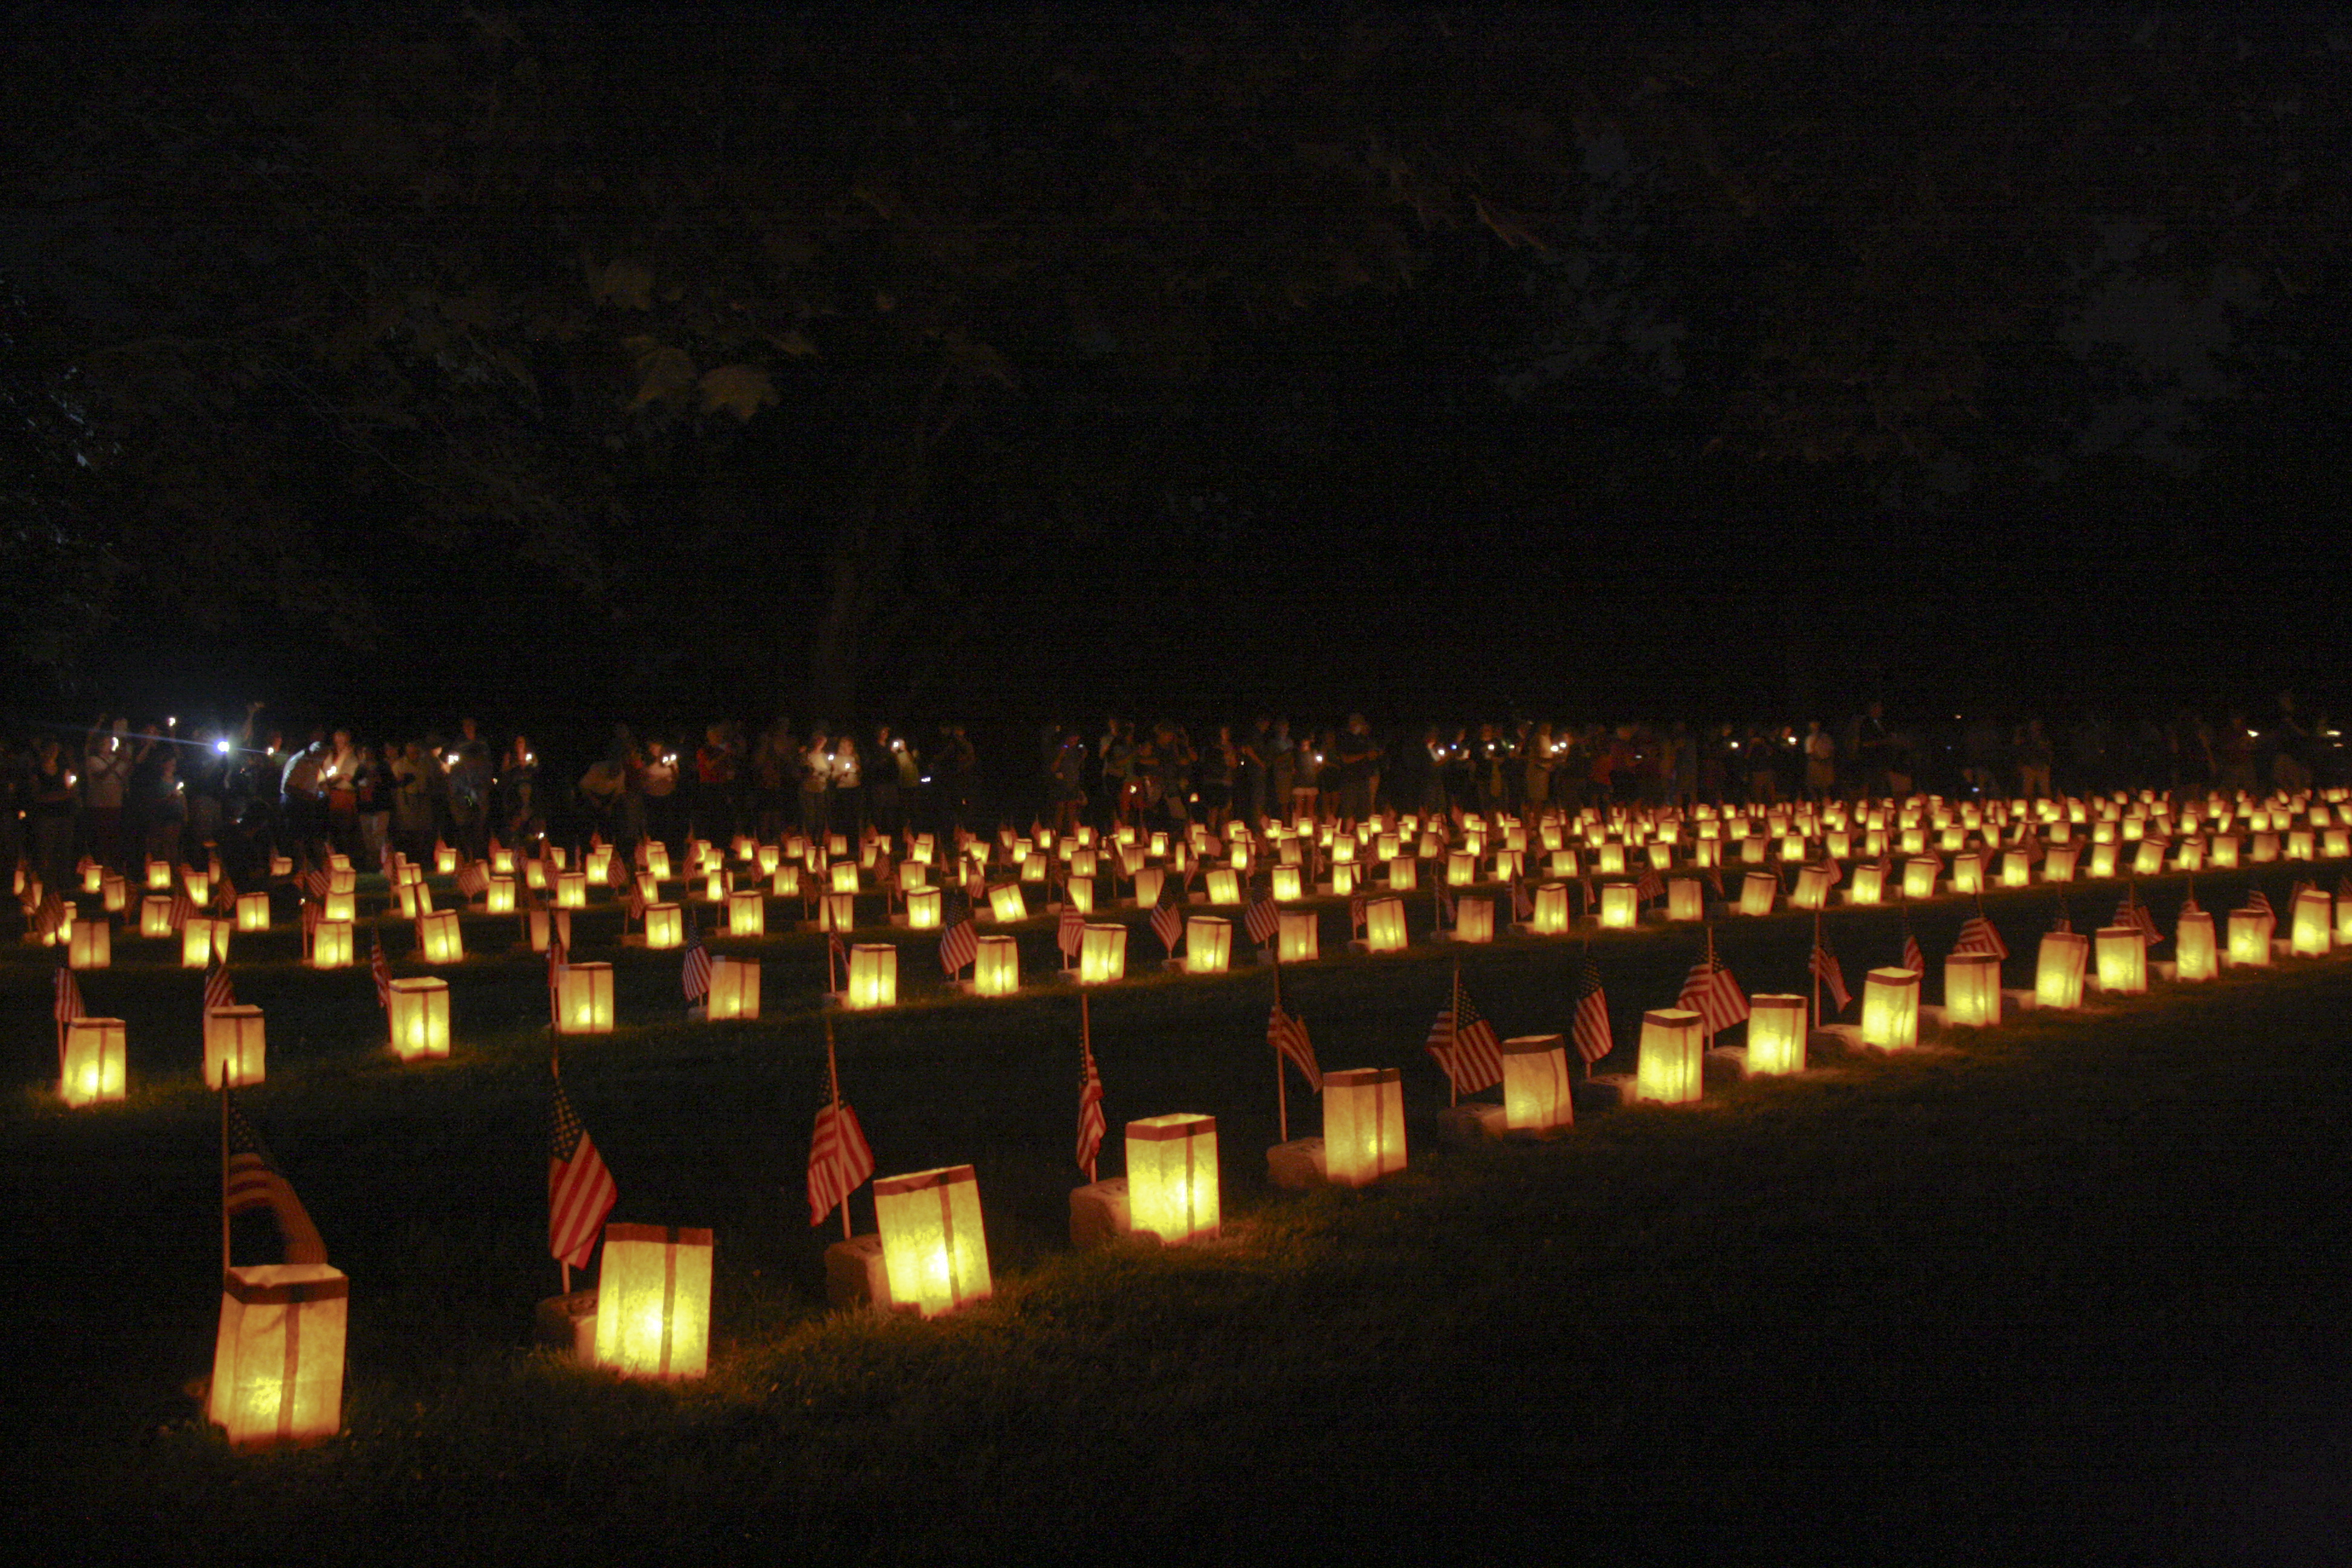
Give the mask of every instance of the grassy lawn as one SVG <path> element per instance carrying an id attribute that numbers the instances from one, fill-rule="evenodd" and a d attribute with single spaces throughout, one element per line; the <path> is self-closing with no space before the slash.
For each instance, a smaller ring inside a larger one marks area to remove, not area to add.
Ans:
<path id="1" fill-rule="evenodd" d="M 619 953 L 621 1031 L 565 1047 L 564 1080 L 622 1189 L 615 1218 L 716 1228 L 714 1373 L 685 1388 L 620 1384 L 527 1346 L 531 1305 L 558 1283 L 545 1247 L 544 967 L 484 919 L 452 980 L 459 1049 L 446 1066 L 392 1063 L 366 973 L 302 970 L 289 932 L 236 939 L 238 994 L 268 1013 L 270 1080 L 241 1096 L 353 1284 L 345 1436 L 302 1454 L 234 1457 L 196 1419 L 218 1304 L 215 1104 L 195 1078 L 198 977 L 133 939 L 83 985 L 92 1009 L 131 1021 L 131 1100 L 73 1113 L 55 1104 L 47 954 L 0 958 L 14 1089 L 0 1109 L 5 1250 L 19 1280 L 5 1374 L 16 1527 L 79 1556 L 854 1560 L 1089 1555 L 1120 1542 L 1181 1557 L 1501 1556 L 2020 1562 L 2087 1547 L 2112 1560 L 2336 1559 L 2352 1550 L 2352 1374 L 2345 1351 L 2352 1247 L 2352 963 L 2308 962 L 1962 1035 L 1902 1058 L 1831 1057 L 1803 1079 L 1719 1088 L 1703 1106 L 1600 1114 L 1556 1142 L 1449 1151 L 1433 1137 L 1444 1087 L 1419 1045 L 1450 977 L 1450 955 L 1332 959 L 1285 975 L 1326 1066 L 1405 1066 L 1413 1167 L 1365 1192 L 1270 1193 L 1260 1151 L 1275 1138 L 1265 973 L 1138 979 L 1094 1000 L 1115 1173 L 1124 1120 L 1181 1109 L 1219 1117 L 1228 1237 L 1213 1247 L 1072 1255 L 1066 1237 L 1078 1070 L 1076 998 L 1042 985 L 1008 1003 L 940 998 L 930 941 L 906 938 L 900 1010 L 840 1021 L 842 1078 L 887 1173 L 968 1161 L 979 1167 L 998 1299 L 935 1324 L 830 1316 L 803 1192 L 808 1123 L 823 1091 L 822 939 L 792 934 L 752 944 L 766 963 L 767 1019 L 737 1026 L 680 1022 L 675 954 Z M 1464 959 L 1465 981 L 1504 1034 L 1565 1030 L 1580 960 L 1575 945 L 1513 940 Z M 1698 935 L 1646 931 L 1593 942 L 1627 1047 L 1641 1008 L 1671 1005 Z M 1718 922 L 1718 947 L 1749 990 L 1803 990 L 1809 917 Z M 1840 910 L 1828 924 L 1850 979 L 1900 952 L 1895 915 Z M 1988 896 L 2022 985 L 2052 900 L 2040 889 Z M 1946 900 L 1911 916 L 1934 961 L 1969 909 Z M 2074 891 L 2076 929 L 2104 921 L 2119 885 Z M 2226 910 L 2249 882 L 2244 872 L 2198 879 L 2204 907 Z M 581 956 L 610 957 L 611 914 L 583 917 Z M 2141 887 L 2168 931 L 2179 879 Z M 1051 963 L 1042 921 L 1023 938 L 1033 972 Z M 2257 877 L 2284 913 L 2288 870 Z M 1294 1082 L 1294 1133 L 1317 1127 Z M 1139 925 L 1130 970 L 1159 947 Z"/>

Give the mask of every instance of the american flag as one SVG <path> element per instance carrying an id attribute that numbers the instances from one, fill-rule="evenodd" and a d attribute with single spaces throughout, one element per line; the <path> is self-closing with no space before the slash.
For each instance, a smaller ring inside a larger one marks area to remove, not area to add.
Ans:
<path id="1" fill-rule="evenodd" d="M 551 1161 L 549 1170 L 549 1243 L 551 1256 L 572 1267 L 584 1268 L 593 1252 L 604 1219 L 617 1201 L 617 1187 L 559 1080 L 553 1085 L 551 1118 Z"/>
<path id="2" fill-rule="evenodd" d="M 323 916 L 323 904 L 305 899 L 299 905 L 300 922 L 306 951 Z M 417 945 L 420 950 L 424 944 L 421 920 L 418 923 Z"/>
<path id="3" fill-rule="evenodd" d="M 685 915 L 687 940 L 682 969 L 682 984 L 685 999 L 689 1004 L 703 1000 L 709 995 L 712 976 L 711 956 L 700 939 L 698 921 L 690 905 Z"/>
<path id="4" fill-rule="evenodd" d="M 1172 959 L 1183 929 L 1182 918 L 1173 905 L 1163 900 L 1156 905 L 1150 918 L 1150 929 L 1162 942 L 1169 956 Z"/>
<path id="5" fill-rule="evenodd" d="M 56 971 L 53 1012 L 56 1022 L 61 1026 L 86 1016 L 86 1009 L 77 979 L 70 969 L 61 964 Z"/>
<path id="6" fill-rule="evenodd" d="M 1083 948 L 1086 915 L 1066 904 L 1061 912 L 1056 931 L 1056 945 L 1066 960 L 1076 963 Z"/>
<path id="7" fill-rule="evenodd" d="M 225 963 L 215 964 L 206 974 L 203 996 L 203 1011 L 206 1013 L 236 1005 L 234 991 Z"/>
<path id="8" fill-rule="evenodd" d="M 1090 1183 L 1096 1179 L 1097 1156 L 1107 1128 L 1102 1105 L 1102 1085 L 1091 1050 L 1088 1047 L 1085 1049 L 1076 1152 L 1076 1163 L 1086 1173 Z"/>
<path id="9" fill-rule="evenodd" d="M 1319 1093 L 1322 1087 L 1322 1079 L 1306 1026 L 1301 1019 L 1286 1012 L 1278 1001 L 1272 1006 L 1268 1028 L 1268 1042 L 1280 1055 L 1296 1066 L 1310 1087 Z"/>
<path id="10" fill-rule="evenodd" d="M 1532 921 L 1534 910 L 1532 901 L 1520 879 L 1515 877 L 1508 882 L 1514 920 L 1523 921 Z"/>
<path id="11" fill-rule="evenodd" d="M 1729 971 L 1716 959 L 1710 948 L 1694 963 L 1678 999 L 1678 1005 L 1698 1013 L 1708 1034 L 1718 1033 L 1748 1016 L 1747 998 Z"/>
<path id="12" fill-rule="evenodd" d="M 2245 906 L 2276 921 L 2274 910 L 2265 893 L 2260 888 L 2252 888 L 2249 891 Z"/>
<path id="13" fill-rule="evenodd" d="M 391 997 L 392 976 L 379 930 L 374 934 L 370 963 L 371 973 L 380 1006 L 388 1012 Z"/>
<path id="14" fill-rule="evenodd" d="M 186 921 L 198 913 L 198 907 L 183 886 L 173 893 L 169 905 L 169 921 L 172 931 L 178 931 L 183 930 Z"/>
<path id="15" fill-rule="evenodd" d="M 1444 873 L 1441 868 L 1435 885 L 1435 899 L 1443 919 L 1447 923 L 1453 923 L 1456 918 L 1455 900 L 1444 878 Z"/>
<path id="16" fill-rule="evenodd" d="M 1980 913 L 1969 918 L 1960 928 L 1954 952 L 1960 953 L 1990 952 L 2004 963 L 2009 958 L 2009 950 L 1997 930 L 1986 916 Z"/>
<path id="17" fill-rule="evenodd" d="M 1828 854 L 1826 850 L 1820 867 L 1825 877 L 1825 889 L 1833 889 L 1843 880 L 1843 866 L 1834 857 Z"/>
<path id="18" fill-rule="evenodd" d="M 2127 887 L 2126 894 L 2118 907 L 2114 923 L 2140 931 L 2147 946 L 2153 946 L 2163 940 L 2153 918 L 2152 911 L 2137 899 L 2136 890 Z"/>
<path id="19" fill-rule="evenodd" d="M 2340 902 L 2352 900 L 2352 875 L 2340 875 L 2338 887 L 2336 893 L 2336 900 Z"/>
<path id="20" fill-rule="evenodd" d="M 1601 988 L 1601 966 L 1592 962 L 1592 949 L 1587 948 L 1584 953 L 1584 972 L 1576 984 L 1576 1023 L 1571 1026 L 1576 1041 L 1576 1054 L 1583 1058 L 1588 1068 L 1616 1048 L 1616 1037 L 1609 1026 L 1609 993 Z"/>
<path id="21" fill-rule="evenodd" d="M 1454 994 L 1434 1017 L 1424 1047 L 1453 1082 L 1456 1093 L 1475 1093 L 1501 1080 L 1504 1071 L 1498 1038 L 1493 1026 L 1479 1014 L 1457 979 Z"/>
<path id="22" fill-rule="evenodd" d="M 1368 900 L 1365 894 L 1358 893 L 1351 897 L 1349 904 L 1350 932 L 1365 929 L 1368 917 Z"/>
<path id="23" fill-rule="evenodd" d="M 224 1172 L 224 1205 L 232 1215 L 257 1207 L 277 1207 L 280 1193 L 290 1197 L 291 1192 L 257 1132 L 236 1102 L 233 1090 L 224 1088 L 227 1161 Z"/>
<path id="24" fill-rule="evenodd" d="M 2057 901 L 2051 930 L 2054 933 L 2072 933 L 2071 910 L 2063 894 Z"/>
<path id="25" fill-rule="evenodd" d="M 1924 954 L 1906 916 L 1903 924 L 1904 946 L 1902 966 L 1924 976 L 1926 969 Z"/>
<path id="26" fill-rule="evenodd" d="M 633 879 L 629 881 L 624 907 L 626 919 L 641 922 L 645 918 L 647 903 L 642 886 Z"/>
<path id="27" fill-rule="evenodd" d="M 214 885 L 211 897 L 212 907 L 224 913 L 233 913 L 239 895 L 232 880 L 225 873 Z"/>
<path id="28" fill-rule="evenodd" d="M 875 1172 L 875 1161 L 856 1112 L 845 1100 L 823 1105 L 815 1114 L 806 1183 L 813 1226 L 819 1225 Z"/>
<path id="29" fill-rule="evenodd" d="M 1809 961 L 1810 973 L 1826 987 L 1834 1005 L 1833 1012 L 1843 1012 L 1851 1001 L 1851 994 L 1844 980 L 1840 962 L 1828 944 L 1825 935 L 1818 935 Z"/>
<path id="30" fill-rule="evenodd" d="M 312 867 L 302 874 L 300 884 L 305 896 L 312 899 L 323 900 L 331 889 L 331 879 L 328 871 L 323 868 Z"/>
<path id="31" fill-rule="evenodd" d="M 1637 903 L 1646 902 L 1652 900 L 1664 897 L 1666 891 L 1664 879 L 1653 865 L 1644 868 L 1636 884 L 1636 896 Z"/>
<path id="32" fill-rule="evenodd" d="M 828 976 L 838 976 L 838 983 L 845 988 L 847 980 L 848 967 L 847 947 L 837 931 L 827 932 Z"/>
<path id="33" fill-rule="evenodd" d="M 954 979 L 965 965 L 975 963 L 977 954 L 976 921 L 969 912 L 944 930 L 940 943 L 940 961 L 947 978 Z"/>
<path id="34" fill-rule="evenodd" d="M 1718 902 L 1727 901 L 1727 898 L 1722 879 L 1720 863 L 1712 863 L 1706 868 L 1708 882 Z M 1588 886 L 1588 903 L 1590 900 L 1590 890 Z"/>
<path id="35" fill-rule="evenodd" d="M 1271 895 L 1259 899 L 1249 905 L 1244 915 L 1244 928 L 1252 942 L 1262 944 L 1271 940 L 1279 927 L 1279 910 Z"/>
<path id="36" fill-rule="evenodd" d="M 67 931 L 71 922 L 72 914 L 61 898 L 53 891 L 47 891 L 41 897 L 35 913 L 34 923 L 37 934 L 49 935 Z"/>
<path id="37" fill-rule="evenodd" d="M 469 897 L 480 895 L 486 891 L 489 879 L 487 864 L 481 861 L 469 859 L 458 870 L 456 880 L 459 893 Z"/>

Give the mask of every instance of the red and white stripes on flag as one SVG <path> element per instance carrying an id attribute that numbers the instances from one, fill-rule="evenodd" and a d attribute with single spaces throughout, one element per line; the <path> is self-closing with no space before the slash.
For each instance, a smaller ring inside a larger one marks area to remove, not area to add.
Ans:
<path id="1" fill-rule="evenodd" d="M 821 1106 L 816 1113 L 809 1159 L 807 1188 L 813 1226 L 822 1224 L 876 1169 L 873 1155 L 855 1111 L 845 1100 Z"/>
<path id="2" fill-rule="evenodd" d="M 1349 904 L 1350 934 L 1365 930 L 1368 919 L 1368 899 L 1366 895 L 1360 893 L 1351 896 Z"/>
<path id="3" fill-rule="evenodd" d="M 77 979 L 71 969 L 60 964 L 55 973 L 53 1014 L 56 1022 L 61 1026 L 86 1016 L 86 1009 Z"/>
<path id="4" fill-rule="evenodd" d="M 1589 1066 L 1610 1054 L 1613 1047 L 1613 1036 L 1607 1002 L 1600 973 L 1588 951 L 1584 957 L 1582 973 L 1573 1017 L 1572 1037 L 1583 1061 Z"/>
<path id="5" fill-rule="evenodd" d="M 2265 893 L 2260 888 L 2250 888 L 2245 907 L 2258 911 L 2275 920 L 2275 912 Z"/>
<path id="6" fill-rule="evenodd" d="M 972 917 L 968 914 L 943 931 L 940 943 L 940 961 L 946 976 L 951 980 L 957 977 L 964 966 L 975 963 L 977 954 L 977 940 L 976 924 Z"/>
<path id="7" fill-rule="evenodd" d="M 604 1218 L 617 1201 L 617 1187 L 559 1081 L 553 1086 L 549 1184 L 550 1226 L 549 1241 L 551 1255 L 570 1266 L 584 1268 L 594 1247 Z"/>
<path id="8" fill-rule="evenodd" d="M 1106 1131 L 1106 1120 L 1102 1107 L 1103 1089 L 1095 1060 L 1089 1047 L 1085 1049 L 1076 1150 L 1076 1161 L 1092 1183 L 1096 1178 L 1097 1157 Z"/>
<path id="9" fill-rule="evenodd" d="M 223 1174 L 224 1212 L 231 1216 L 257 1208 L 268 1208 L 278 1226 L 288 1263 L 325 1263 L 324 1245 L 298 1195 L 278 1169 L 260 1138 L 224 1085 L 226 1159 Z"/>
<path id="10" fill-rule="evenodd" d="M 1498 1038 L 1492 1024 L 1480 1015 L 1457 980 L 1454 994 L 1434 1018 L 1424 1047 L 1453 1082 L 1457 1094 L 1475 1093 L 1501 1080 L 1504 1071 Z"/>
<path id="11" fill-rule="evenodd" d="M 169 905 L 169 925 L 173 931 L 181 931 L 188 920 L 197 915 L 199 911 L 195 901 L 188 895 L 184 885 L 173 893 Z"/>
<path id="12" fill-rule="evenodd" d="M 302 874 L 300 885 L 305 897 L 323 901 L 331 889 L 331 879 L 328 871 L 324 868 L 313 867 L 309 868 Z"/>
<path id="13" fill-rule="evenodd" d="M 1644 868 L 1636 883 L 1636 900 L 1640 903 L 1664 897 L 1666 890 L 1664 879 L 1654 866 Z"/>
<path id="14" fill-rule="evenodd" d="M 1244 917 L 1244 928 L 1252 942 L 1263 944 L 1272 940 L 1279 927 L 1279 908 L 1270 895 L 1256 900 L 1248 906 Z"/>
<path id="15" fill-rule="evenodd" d="M 490 879 L 486 862 L 469 859 L 460 867 L 456 879 L 457 886 L 461 894 L 470 897 L 478 896 L 486 892 Z"/>
<path id="16" fill-rule="evenodd" d="M 1709 952 L 1701 955 L 1690 970 L 1677 1005 L 1698 1014 L 1708 1034 L 1717 1033 L 1748 1017 L 1748 1006 L 1744 994 L 1728 970 Z"/>
<path id="17" fill-rule="evenodd" d="M 1162 943 L 1169 956 L 1173 958 L 1183 930 L 1182 918 L 1173 905 L 1163 901 L 1156 905 L 1150 918 L 1150 927 Z"/>
<path id="18" fill-rule="evenodd" d="M 686 1001 L 689 1004 L 704 1000 L 709 995 L 712 978 L 711 956 L 702 942 L 693 913 L 690 908 L 687 915 L 687 944 L 682 963 L 682 987 Z"/>
<path id="19" fill-rule="evenodd" d="M 1076 962 L 1083 948 L 1086 921 L 1085 915 L 1074 908 L 1066 905 L 1061 912 L 1056 930 L 1056 944 L 1066 960 L 1073 963 Z"/>
<path id="20" fill-rule="evenodd" d="M 1903 931 L 1904 942 L 1902 966 L 1924 976 L 1926 969 L 1924 954 L 1906 919 L 1904 923 Z"/>
<path id="21" fill-rule="evenodd" d="M 206 1013 L 236 1005 L 234 991 L 225 963 L 215 964 L 206 974 L 203 996 L 203 1011 Z"/>
<path id="22" fill-rule="evenodd" d="M 389 1013 L 391 995 L 392 975 L 379 930 L 374 936 L 370 963 L 371 973 L 380 1006 Z"/>
<path id="23" fill-rule="evenodd" d="M 1959 953 L 1989 952 L 2004 962 L 2009 958 L 2009 950 L 1997 930 L 1986 916 L 1980 913 L 1970 917 L 1961 926 L 1954 952 Z"/>
<path id="24" fill-rule="evenodd" d="M 2147 945 L 2153 946 L 2163 940 L 2150 910 L 2136 898 L 2136 892 L 2127 889 L 2126 895 L 2118 907 L 2114 924 L 2140 931 Z"/>
<path id="25" fill-rule="evenodd" d="M 1520 921 L 1532 921 L 1534 910 L 1532 901 L 1522 881 L 1516 876 L 1508 881 L 1513 920 Z"/>
<path id="26" fill-rule="evenodd" d="M 233 914 L 238 899 L 238 890 L 225 872 L 214 885 L 210 896 L 211 905 L 217 911 L 224 914 Z"/>
<path id="27" fill-rule="evenodd" d="M 1322 1079 L 1306 1026 L 1301 1019 L 1286 1012 L 1278 1001 L 1272 1007 L 1268 1028 L 1268 1041 L 1279 1055 L 1296 1066 L 1311 1089 L 1320 1093 Z"/>
<path id="28" fill-rule="evenodd" d="M 1809 961 L 1810 973 L 1829 991 L 1833 1013 L 1842 1013 L 1851 1001 L 1851 994 L 1846 984 L 1840 962 L 1823 936 L 1818 936 Z"/>
<path id="29" fill-rule="evenodd" d="M 1838 858 L 1825 852 L 1820 867 L 1825 877 L 1824 889 L 1835 888 L 1843 879 L 1843 869 Z"/>

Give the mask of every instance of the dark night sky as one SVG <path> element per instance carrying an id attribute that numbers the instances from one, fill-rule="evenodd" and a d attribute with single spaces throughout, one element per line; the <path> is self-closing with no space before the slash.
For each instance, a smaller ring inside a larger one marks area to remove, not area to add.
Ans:
<path id="1" fill-rule="evenodd" d="M 468 709 L 536 725 L 835 711 L 1029 721 L 1056 710 L 1537 711 L 1586 717 L 1839 713 L 1875 690 L 1906 710 L 2242 700 L 2292 681 L 2326 698 L 2344 632 L 2336 540 L 2344 509 L 2347 28 L 2327 13 L 2233 21 L 1826 10 L 1657 26 L 1640 16 L 1353 12 L 1308 22 L 1147 12 L 1108 28 L 1084 14 L 479 12 L 419 5 L 361 20 L 151 13 L 101 37 L 68 9 L 25 14 L 0 227 L 13 681 L 28 715 L 133 702 L 223 710 L 247 694 L 399 727 Z"/>

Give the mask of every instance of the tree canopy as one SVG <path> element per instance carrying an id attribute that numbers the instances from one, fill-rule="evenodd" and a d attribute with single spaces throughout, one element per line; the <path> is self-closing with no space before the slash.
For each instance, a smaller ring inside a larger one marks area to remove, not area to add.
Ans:
<path id="1" fill-rule="evenodd" d="M 2320 18 L 2218 21 L 1801 9 L 1664 23 L 1654 13 L 839 10 L 433 7 L 140 12 L 102 34 L 70 8 L 23 13 L 5 79 L 16 109 L 5 243 L 13 656 L 63 685 L 170 637 L 257 680 L 293 667 L 377 692 L 455 686 L 488 706 L 700 700 L 749 709 L 1091 700 L 1120 682 L 1181 701 L 1186 678 L 1233 692 L 1233 665 L 1301 679 L 1370 626 L 1429 625 L 1510 605 L 1519 636 L 1609 679 L 1667 635 L 1700 656 L 1765 641 L 1789 689 L 1828 657 L 1787 605 L 1851 599 L 1864 626 L 1909 622 L 1941 593 L 1957 538 L 1991 589 L 2072 616 L 2084 554 L 2126 588 L 2119 636 L 2158 636 L 2157 604 L 2212 608 L 2242 516 L 2302 538 L 2344 495 L 2312 438 L 2340 422 L 2346 175 L 2345 30 Z M 1426 662 L 1410 635 L 1367 681 Z"/>

